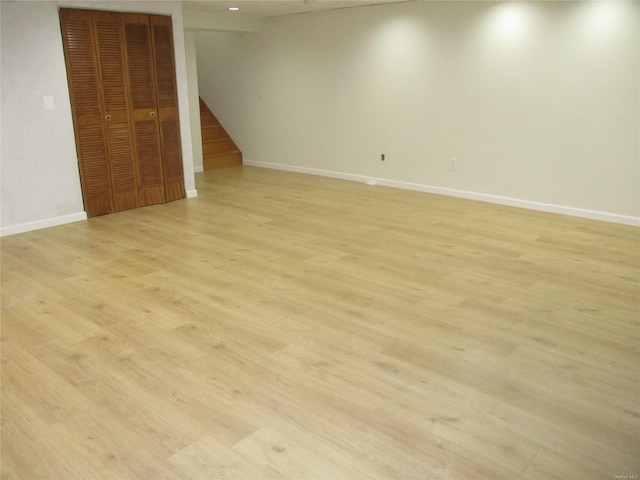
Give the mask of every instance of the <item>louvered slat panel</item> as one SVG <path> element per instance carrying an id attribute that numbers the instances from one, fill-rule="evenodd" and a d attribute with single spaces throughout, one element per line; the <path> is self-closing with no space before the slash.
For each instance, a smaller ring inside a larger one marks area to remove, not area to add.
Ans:
<path id="1" fill-rule="evenodd" d="M 166 201 L 172 201 L 185 197 L 184 175 L 183 170 L 181 147 L 179 117 L 175 76 L 175 67 L 171 18 L 166 16 L 151 16 L 150 20 L 152 31 L 153 48 L 156 72 L 156 84 L 159 107 L 160 132 L 165 178 L 165 193 Z"/>
<path id="2" fill-rule="evenodd" d="M 138 167 L 141 187 L 148 187 L 157 185 L 162 179 L 162 175 L 160 161 L 160 154 L 156 138 L 156 133 L 155 124 L 151 122 L 136 122 L 135 127 L 136 141 L 136 151 L 139 160 Z"/>
<path id="3" fill-rule="evenodd" d="M 108 113 L 113 113 L 112 110 L 126 110 L 127 107 L 126 102 L 125 81 L 122 60 L 122 44 L 121 40 L 119 16 L 116 14 L 100 13 L 96 25 L 100 66 L 105 108 Z"/>
<path id="4" fill-rule="evenodd" d="M 63 16 L 63 31 L 66 35 L 66 50 L 69 68 L 68 72 L 74 93 L 74 107 L 77 114 L 81 115 L 86 113 L 99 115 L 99 104 L 97 74 L 94 58 L 95 58 L 90 16 L 83 19 L 68 19 Z M 62 10 L 61 15 L 66 11 Z"/>
<path id="5" fill-rule="evenodd" d="M 134 123 L 137 164 L 139 183 L 139 199 L 140 205 L 148 205 L 165 202 L 165 195 L 164 182 L 156 126 L 155 122 L 144 121 Z"/>
<path id="6" fill-rule="evenodd" d="M 155 93 L 152 87 L 154 82 L 152 58 L 150 35 L 148 24 L 130 22 L 125 20 L 125 28 L 127 55 L 127 64 L 131 98 L 134 109 L 156 109 L 156 104 Z M 128 14 L 127 19 L 132 17 Z"/>
<path id="7" fill-rule="evenodd" d="M 180 139 L 178 133 L 178 126 L 176 120 L 169 120 L 161 122 L 161 128 L 162 148 L 164 160 L 165 174 L 168 181 L 174 181 L 183 177 L 183 170 L 181 158 L 180 143 Z"/>
<path id="8" fill-rule="evenodd" d="M 185 197 L 184 177 L 180 145 L 179 126 L 177 120 L 169 120 L 161 122 L 161 132 L 163 159 L 165 174 L 165 189 L 166 201 L 172 201 Z"/>
<path id="9" fill-rule="evenodd" d="M 127 122 L 109 124 L 107 128 L 107 133 L 109 140 L 109 152 L 110 158 L 111 176 L 113 184 L 113 211 L 121 211 L 138 207 L 138 198 L 135 169 L 133 159 L 131 132 Z"/>
<path id="10" fill-rule="evenodd" d="M 111 168 L 114 184 L 114 191 L 120 193 L 135 189 L 136 187 L 134 167 L 132 162 L 131 147 L 131 137 L 128 124 L 111 124 L 108 126 L 109 148 L 111 163 Z"/>
<path id="11" fill-rule="evenodd" d="M 96 195 L 109 194 L 110 188 L 108 178 L 108 165 L 103 144 L 103 136 L 101 126 L 97 125 L 90 125 L 80 127 L 80 143 L 79 147 L 83 160 L 83 170 L 85 174 L 85 185 L 92 196 Z"/>
<path id="12" fill-rule="evenodd" d="M 109 179 L 109 168 L 104 145 L 103 131 L 101 125 L 86 125 L 78 127 L 78 149 L 81 160 L 81 173 L 86 212 L 89 216 L 102 215 L 110 212 L 111 185 Z"/>
<path id="13" fill-rule="evenodd" d="M 186 196 L 182 166 L 181 153 L 179 146 L 179 137 L 176 137 L 177 127 L 174 122 L 166 122 L 162 124 L 163 136 L 163 145 L 165 144 L 164 138 L 166 137 L 167 141 L 167 146 L 163 146 L 163 153 L 165 172 L 165 197 L 166 201 L 172 201 L 183 198 Z M 167 125 L 172 123 L 174 125 Z"/>
<path id="14" fill-rule="evenodd" d="M 153 34 L 157 83 L 157 88 L 158 102 L 160 107 L 177 107 L 176 95 L 175 72 L 171 26 L 154 24 L 153 27 Z"/>

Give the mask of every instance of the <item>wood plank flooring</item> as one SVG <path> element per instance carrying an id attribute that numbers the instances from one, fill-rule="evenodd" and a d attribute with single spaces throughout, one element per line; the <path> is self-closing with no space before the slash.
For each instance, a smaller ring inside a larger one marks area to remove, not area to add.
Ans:
<path id="1" fill-rule="evenodd" d="M 640 474 L 640 232 L 637 228 L 318 177 L 238 166 L 198 174 L 198 198 L 138 209 L 2 239 L 2 445 L 2 479 L 431 479 L 545 479 L 611 479 Z"/>

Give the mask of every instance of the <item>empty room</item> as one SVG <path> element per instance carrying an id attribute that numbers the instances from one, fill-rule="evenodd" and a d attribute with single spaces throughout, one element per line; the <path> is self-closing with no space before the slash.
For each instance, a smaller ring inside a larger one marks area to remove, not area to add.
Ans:
<path id="1" fill-rule="evenodd" d="M 1 145 L 0 475 L 2 479 L 453 480 L 637 479 L 640 474 L 640 3 L 636 1 L 542 1 L 514 2 L 398 0 L 1 1 Z"/>

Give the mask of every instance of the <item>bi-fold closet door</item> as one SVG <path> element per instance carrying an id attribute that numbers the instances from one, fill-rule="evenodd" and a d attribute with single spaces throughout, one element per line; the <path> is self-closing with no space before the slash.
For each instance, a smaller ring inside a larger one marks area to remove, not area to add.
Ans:
<path id="1" fill-rule="evenodd" d="M 180 141 L 171 20 L 166 16 L 69 9 L 61 8 L 60 15 L 83 195 L 87 214 L 93 216 L 185 198 L 185 192 Z"/>

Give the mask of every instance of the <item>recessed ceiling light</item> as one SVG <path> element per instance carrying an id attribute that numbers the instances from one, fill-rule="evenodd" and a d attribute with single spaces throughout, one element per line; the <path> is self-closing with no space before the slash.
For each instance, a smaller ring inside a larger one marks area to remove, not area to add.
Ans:
<path id="1" fill-rule="evenodd" d="M 241 9 L 238 7 L 229 7 L 228 10 L 231 11 L 238 11 Z"/>

